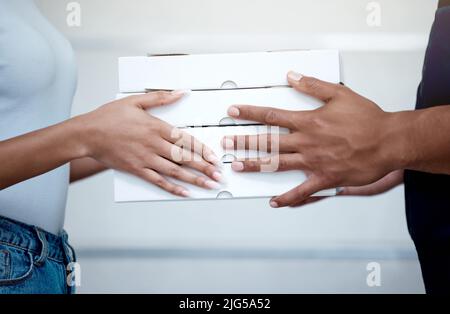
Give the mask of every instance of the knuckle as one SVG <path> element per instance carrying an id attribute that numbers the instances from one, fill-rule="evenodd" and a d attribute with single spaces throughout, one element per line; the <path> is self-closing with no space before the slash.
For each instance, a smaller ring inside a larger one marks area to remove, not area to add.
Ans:
<path id="1" fill-rule="evenodd" d="M 160 187 L 164 189 L 167 189 L 167 182 L 161 177 L 159 177 L 155 179 L 154 184 L 155 184 Z"/>
<path id="2" fill-rule="evenodd" d="M 160 187 L 168 192 L 172 194 L 176 194 L 177 188 L 177 186 L 168 182 L 169 181 L 164 181 Z"/>
<path id="3" fill-rule="evenodd" d="M 172 145 L 170 154 L 172 155 L 170 157 L 173 162 L 180 163 L 186 162 L 188 160 L 184 160 L 183 149 L 175 145 Z"/>
<path id="4" fill-rule="evenodd" d="M 170 138 L 175 141 L 183 140 L 185 139 L 185 135 L 184 131 L 182 131 L 178 128 L 170 126 L 169 125 L 168 129 L 170 132 Z M 182 144 L 185 144 L 184 141 L 183 142 Z"/>
<path id="5" fill-rule="evenodd" d="M 215 171 L 215 167 L 211 165 L 207 164 L 203 166 L 202 172 L 208 175 L 212 175 Z"/>
<path id="6" fill-rule="evenodd" d="M 308 196 L 304 189 L 301 186 L 296 188 L 296 195 L 298 196 L 299 200 L 302 200 L 308 197 Z"/>
<path id="7" fill-rule="evenodd" d="M 320 190 L 331 188 L 338 186 L 339 182 L 339 180 L 337 176 L 336 175 L 327 173 L 327 174 L 321 173 L 323 174 L 318 175 L 316 180 L 318 189 L 320 186 Z"/>
<path id="8" fill-rule="evenodd" d="M 266 124 L 271 124 L 277 121 L 278 116 L 275 110 L 269 110 L 265 115 L 264 120 Z"/>
<path id="9" fill-rule="evenodd" d="M 178 194 L 177 191 L 178 193 L 178 188 L 176 186 L 172 185 L 168 185 L 165 189 L 167 189 L 165 190 L 172 194 L 176 194 L 174 195 Z"/>
<path id="10" fill-rule="evenodd" d="M 315 78 L 311 77 L 305 77 L 303 80 L 303 81 L 305 88 L 311 91 L 316 91 L 319 87 L 319 80 Z"/>
<path id="11" fill-rule="evenodd" d="M 255 161 L 251 160 L 253 161 L 248 161 L 244 164 L 247 171 L 248 170 L 257 170 L 259 167 L 259 162 L 257 161 Z"/>
<path id="12" fill-rule="evenodd" d="M 200 148 L 198 149 L 196 148 L 198 152 L 201 156 L 205 158 L 210 157 L 210 155 L 214 155 L 214 152 L 204 144 L 201 142 L 199 142 Z"/>
<path id="13" fill-rule="evenodd" d="M 290 120 L 293 126 L 294 126 L 291 130 L 291 134 L 296 132 L 304 126 L 309 120 L 311 116 L 317 109 L 309 111 L 295 112 L 290 118 Z"/>
<path id="14" fill-rule="evenodd" d="M 291 150 L 293 152 L 298 153 L 300 150 L 304 145 L 304 141 L 303 139 L 304 137 L 305 136 L 300 133 L 299 132 L 297 133 L 298 132 L 294 133 L 289 137 L 289 141 L 286 141 L 285 146 L 286 144 L 287 149 Z"/>
<path id="15" fill-rule="evenodd" d="M 145 175 L 145 169 L 143 169 L 139 166 L 136 164 L 131 164 L 125 169 L 128 173 L 129 172 L 136 175 Z"/>
<path id="16" fill-rule="evenodd" d="M 162 137 L 162 132 L 159 122 L 158 124 L 158 120 L 153 120 L 155 121 L 149 121 L 151 122 L 146 125 L 146 129 L 144 134 L 156 134 Z M 153 136 L 149 136 L 145 138 L 145 141 L 151 146 L 149 147 L 155 146 L 155 137 Z M 149 119 L 155 119 L 150 115 L 149 115 Z"/>
<path id="17" fill-rule="evenodd" d="M 145 164 L 148 162 L 144 159 L 143 158 L 144 162 L 142 163 L 141 163 L 135 160 L 131 159 L 130 160 L 126 160 L 123 169 L 125 171 L 133 174 L 139 176 L 146 175 L 147 171 L 146 173 Z"/>
<path id="18" fill-rule="evenodd" d="M 164 105 L 167 100 L 167 98 L 166 93 L 162 91 L 157 91 L 159 92 L 155 92 L 155 96 L 156 102 L 160 105 Z"/>
<path id="19" fill-rule="evenodd" d="M 352 90 L 346 86 L 340 85 L 336 85 L 335 92 L 335 96 L 337 96 L 341 97 L 346 95 Z"/>
<path id="20" fill-rule="evenodd" d="M 289 167 L 289 163 L 286 159 L 282 158 L 279 158 L 278 163 L 278 169 L 281 170 L 287 170 Z"/>
<path id="21" fill-rule="evenodd" d="M 122 168 L 124 171 L 137 175 L 142 175 L 143 173 L 142 169 L 135 164 L 136 163 L 130 162 L 126 162 Z"/>
<path id="22" fill-rule="evenodd" d="M 169 176 L 175 178 L 175 179 L 179 179 L 182 175 L 180 169 L 177 168 L 179 167 L 170 167 L 168 171 Z"/>
<path id="23" fill-rule="evenodd" d="M 198 186 L 204 186 L 206 182 L 206 179 L 202 177 L 196 177 L 195 180 L 195 184 Z"/>
<path id="24" fill-rule="evenodd" d="M 128 96 L 126 99 L 128 103 L 135 105 L 138 105 L 140 101 L 140 97 L 137 95 L 131 95 L 133 96 Z"/>
<path id="25" fill-rule="evenodd" d="M 249 171 L 253 170 L 255 167 L 254 162 L 252 161 L 245 161 L 244 164 L 244 170 Z"/>
<path id="26" fill-rule="evenodd" d="M 323 126 L 323 121 L 319 114 L 318 116 L 317 114 L 315 115 L 311 115 L 308 120 L 309 124 L 310 127 L 313 128 L 317 129 Z"/>
<path id="27" fill-rule="evenodd" d="M 339 185 L 340 181 L 337 177 L 333 175 L 328 175 L 330 176 L 324 176 L 321 181 L 321 185 L 325 187 L 333 187 Z"/>
<path id="28" fill-rule="evenodd" d="M 300 125 L 309 129 L 314 129 L 322 125 L 323 119 L 323 107 L 316 109 L 309 112 L 305 112 L 304 114 L 300 116 L 298 120 Z M 304 133 L 300 132 L 296 134 L 303 135 L 303 134 Z"/>

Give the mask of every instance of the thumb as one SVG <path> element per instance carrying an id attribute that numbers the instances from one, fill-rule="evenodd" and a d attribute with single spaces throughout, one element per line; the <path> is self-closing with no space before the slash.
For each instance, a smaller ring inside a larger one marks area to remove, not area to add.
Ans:
<path id="1" fill-rule="evenodd" d="M 340 86 L 336 84 L 334 84 L 316 79 L 318 78 L 304 76 L 294 71 L 290 71 L 287 76 L 288 81 L 290 85 L 298 91 L 304 93 L 308 95 L 326 102 L 330 101 L 331 99 L 335 97 L 337 91 Z"/>
<path id="2" fill-rule="evenodd" d="M 147 93 L 141 95 L 133 96 L 135 100 L 136 105 L 140 107 L 145 110 L 166 105 L 171 104 L 179 100 L 189 92 L 185 90 L 178 90 L 172 92 L 164 91 L 160 91 Z"/>
<path id="3" fill-rule="evenodd" d="M 277 208 L 279 207 L 294 206 L 299 203 L 303 202 L 319 191 L 324 190 L 328 187 L 321 178 L 315 175 L 311 175 L 305 182 L 293 189 L 277 197 L 272 198 L 270 202 L 270 206 Z"/>

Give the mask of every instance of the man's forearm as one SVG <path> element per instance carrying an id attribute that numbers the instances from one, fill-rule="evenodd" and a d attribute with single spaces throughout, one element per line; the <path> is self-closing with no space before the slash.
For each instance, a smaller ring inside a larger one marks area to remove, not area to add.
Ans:
<path id="1" fill-rule="evenodd" d="M 440 174 L 450 174 L 450 105 L 445 106 L 440 106 L 422 110 L 401 112 L 391 114 L 386 140 L 386 156 L 398 165 L 398 169 L 407 169 Z"/>

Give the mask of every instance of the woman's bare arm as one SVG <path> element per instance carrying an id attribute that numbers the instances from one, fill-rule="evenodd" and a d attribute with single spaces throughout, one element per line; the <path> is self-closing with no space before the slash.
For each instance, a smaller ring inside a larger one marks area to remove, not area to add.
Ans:
<path id="1" fill-rule="evenodd" d="M 4 141 L 0 142 L 0 190 L 8 187 L 20 182 L 47 172 L 63 165 L 72 160 L 84 157 L 87 153 L 83 143 L 82 129 L 78 119 L 73 119 L 53 126 Z"/>
<path id="2" fill-rule="evenodd" d="M 77 181 L 82 180 L 89 177 L 104 171 L 108 169 L 106 166 L 99 162 L 94 159 L 88 157 L 74 160 L 70 163 L 70 182 L 73 183 Z"/>

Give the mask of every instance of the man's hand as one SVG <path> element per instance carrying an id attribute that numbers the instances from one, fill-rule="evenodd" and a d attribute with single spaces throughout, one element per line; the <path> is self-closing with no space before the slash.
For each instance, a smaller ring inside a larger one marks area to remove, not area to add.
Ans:
<path id="1" fill-rule="evenodd" d="M 293 170 L 302 170 L 309 174 L 307 181 L 290 191 L 271 200 L 271 207 L 297 206 L 308 200 L 315 193 L 328 188 L 362 186 L 374 183 L 393 171 L 401 168 L 402 157 L 390 133 L 392 121 L 390 113 L 385 112 L 373 102 L 357 94 L 345 86 L 324 82 L 311 77 L 304 77 L 292 71 L 288 75 L 289 84 L 298 91 L 322 100 L 325 104 L 321 108 L 311 111 L 285 111 L 272 108 L 238 105 L 230 107 L 228 114 L 235 118 L 257 121 L 269 125 L 276 125 L 290 129 L 292 134 L 282 135 L 276 140 L 273 136 L 263 135 L 270 141 L 279 140 L 279 156 L 278 171 Z M 267 163 L 267 160 L 243 160 L 232 163 L 232 168 L 236 171 L 260 171 L 261 165 Z M 226 148 L 236 147 L 236 143 L 246 142 L 246 148 L 251 147 L 250 142 L 259 142 L 258 136 L 235 136 L 224 138 L 223 143 Z M 267 147 L 271 147 L 271 143 L 267 143 Z"/>

